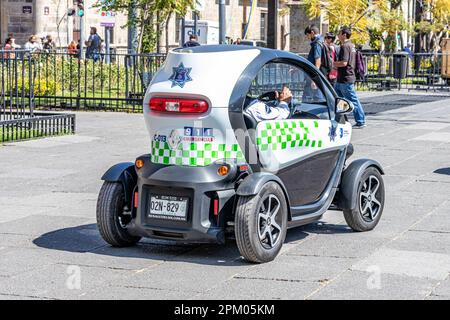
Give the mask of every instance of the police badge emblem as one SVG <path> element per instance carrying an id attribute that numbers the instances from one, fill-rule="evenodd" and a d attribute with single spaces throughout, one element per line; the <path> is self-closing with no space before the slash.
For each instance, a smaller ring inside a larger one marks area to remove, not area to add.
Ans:
<path id="1" fill-rule="evenodd" d="M 336 132 L 337 127 L 332 125 L 329 129 L 329 133 L 328 135 L 330 139 L 330 143 L 331 142 L 335 141 L 336 135 L 337 137 L 337 132 Z"/>
<path id="2" fill-rule="evenodd" d="M 168 143 L 170 147 L 172 150 L 176 150 L 178 148 L 180 141 L 181 143 L 181 138 L 177 130 L 175 128 L 170 134 L 168 138 Z"/>
<path id="3" fill-rule="evenodd" d="M 173 81 L 172 82 L 172 88 L 176 86 L 178 86 L 182 89 L 186 83 L 191 81 L 194 80 L 190 77 L 190 73 L 192 70 L 192 68 L 185 68 L 183 64 L 184 63 L 180 63 L 178 67 L 173 67 L 173 73 L 170 77 L 169 80 Z"/>

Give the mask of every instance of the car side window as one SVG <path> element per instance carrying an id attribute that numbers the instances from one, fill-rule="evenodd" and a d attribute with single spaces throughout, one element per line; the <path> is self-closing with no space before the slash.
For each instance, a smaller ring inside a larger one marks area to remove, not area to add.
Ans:
<path id="1" fill-rule="evenodd" d="M 327 103 L 325 96 L 320 88 L 312 78 L 308 74 L 308 73 L 299 67 L 286 63 L 276 63 L 272 62 L 265 65 L 258 73 L 255 79 L 254 78 L 249 92 L 247 95 L 248 100 L 256 99 L 266 93 L 276 91 L 280 92 L 284 86 L 287 86 L 293 94 L 293 99 L 291 105 L 291 118 L 295 118 L 299 119 L 304 118 L 329 119 L 329 115 Z"/>

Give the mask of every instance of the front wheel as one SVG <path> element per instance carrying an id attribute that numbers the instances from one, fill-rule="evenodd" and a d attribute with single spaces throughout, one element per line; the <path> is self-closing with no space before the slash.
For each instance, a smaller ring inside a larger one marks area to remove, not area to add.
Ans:
<path id="1" fill-rule="evenodd" d="M 97 222 L 98 228 L 103 239 L 112 246 L 119 247 L 124 247 L 136 244 L 141 238 L 130 235 L 126 228 L 126 224 L 131 220 L 131 216 L 125 213 L 124 192 L 122 184 L 115 182 L 109 182 L 105 181 L 100 191 L 97 204 Z"/>
<path id="2" fill-rule="evenodd" d="M 382 176 L 378 170 L 373 167 L 368 167 L 359 180 L 353 182 L 358 184 L 357 200 L 356 207 L 352 210 L 348 209 L 344 210 L 344 216 L 347 223 L 354 231 L 360 231 L 358 232 L 368 231 L 374 229 L 378 223 L 381 217 L 383 211 L 385 198 L 385 189 Z"/>
<path id="3" fill-rule="evenodd" d="M 280 251 L 286 236 L 287 226 L 287 202 L 283 191 L 277 183 L 268 181 L 257 195 L 240 197 L 238 199 L 235 215 L 235 234 L 237 245 L 242 256 L 248 261 L 258 263 L 273 261 Z"/>

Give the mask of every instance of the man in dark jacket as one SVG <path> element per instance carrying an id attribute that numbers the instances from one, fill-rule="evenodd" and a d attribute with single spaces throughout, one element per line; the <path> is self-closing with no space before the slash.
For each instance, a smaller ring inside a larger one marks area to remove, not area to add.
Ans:
<path id="1" fill-rule="evenodd" d="M 86 58 L 89 59 L 93 59 L 95 63 L 96 62 L 100 60 L 101 44 L 102 39 L 101 38 L 97 33 L 97 28 L 95 27 L 91 27 L 90 30 L 90 35 L 87 41 L 85 41 L 85 44 L 87 48 L 86 53 Z"/>
<path id="2" fill-rule="evenodd" d="M 189 39 L 190 40 L 183 44 L 183 48 L 192 47 L 200 46 L 200 42 L 199 44 L 197 35 L 192 34 L 189 38 Z"/>
<path id="3" fill-rule="evenodd" d="M 321 65 L 321 60 L 322 48 L 323 42 L 321 38 L 319 29 L 318 27 L 314 25 L 309 25 L 305 30 L 305 34 L 307 38 L 311 41 L 310 44 L 311 47 L 308 56 L 308 60 L 319 69 L 320 69 Z"/>
<path id="4" fill-rule="evenodd" d="M 305 33 L 306 37 L 310 40 L 310 45 L 311 47 L 307 59 L 321 71 L 322 51 L 323 42 L 320 35 L 320 31 L 318 27 L 314 25 L 310 25 L 305 29 Z M 315 83 L 308 78 L 305 85 L 305 89 L 303 93 L 303 101 L 310 101 L 308 102 L 318 101 L 322 98 L 321 93 Z"/>

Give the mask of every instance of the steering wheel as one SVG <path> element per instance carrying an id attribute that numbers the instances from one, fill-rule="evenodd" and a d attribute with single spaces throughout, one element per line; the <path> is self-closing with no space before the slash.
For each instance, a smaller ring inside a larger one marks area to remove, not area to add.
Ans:
<path id="1" fill-rule="evenodd" d="M 270 92 L 266 92 L 259 96 L 258 97 L 257 99 L 261 101 L 272 101 L 277 100 L 276 91 L 268 91 Z"/>

